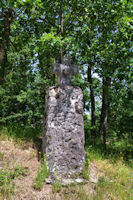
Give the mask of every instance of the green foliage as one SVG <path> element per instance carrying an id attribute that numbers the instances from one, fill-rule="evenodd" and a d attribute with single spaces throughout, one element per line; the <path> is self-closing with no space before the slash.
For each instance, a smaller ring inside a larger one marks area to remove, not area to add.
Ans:
<path id="1" fill-rule="evenodd" d="M 2 110 L 1 115 L 2 113 L 2 117 L 0 120 L 1 123 L 8 123 L 19 122 L 24 125 L 28 123 L 33 126 L 36 127 L 40 125 L 41 127 L 42 123 L 43 113 L 45 92 L 45 88 L 47 88 L 49 84 L 47 81 L 43 80 L 42 79 L 39 75 L 36 75 L 36 79 L 35 85 L 30 86 L 32 85 L 30 81 L 26 87 L 25 85 L 26 88 L 21 89 L 20 87 L 19 89 L 19 84 L 23 84 L 20 81 L 18 84 L 18 90 L 21 90 L 16 93 L 16 89 L 11 88 L 11 90 L 7 89 L 8 90 L 2 90 L 0 94 Z M 11 77 L 8 81 L 12 81 L 12 78 L 14 79 L 15 77 Z M 10 86 L 13 87 L 13 86 L 14 85 Z"/>
<path id="2" fill-rule="evenodd" d="M 40 190 L 43 186 L 45 180 L 49 175 L 49 171 L 47 166 L 45 157 L 44 157 L 41 164 L 40 165 L 38 171 L 37 176 L 34 183 L 34 188 L 38 190 Z"/>

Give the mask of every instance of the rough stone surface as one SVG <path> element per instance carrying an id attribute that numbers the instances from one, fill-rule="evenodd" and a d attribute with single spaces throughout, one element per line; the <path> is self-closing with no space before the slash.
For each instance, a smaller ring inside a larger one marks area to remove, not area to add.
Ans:
<path id="1" fill-rule="evenodd" d="M 58 176 L 63 175 L 68 176 L 66 177 L 71 177 L 71 175 L 80 174 L 84 166 L 85 159 L 84 150 L 84 138 L 83 115 L 83 101 L 82 103 L 83 96 L 82 92 L 80 88 L 67 85 L 64 86 L 55 88 L 56 87 L 50 87 L 47 92 L 46 98 L 45 113 L 44 127 L 43 146 L 43 152 L 46 156 L 47 163 L 49 167 L 51 174 L 54 174 Z"/>
<path id="2" fill-rule="evenodd" d="M 82 178 L 62 178 L 64 179 L 60 178 L 62 179 L 57 179 L 55 180 L 63 185 L 61 186 L 64 186 L 72 184 L 74 184 L 87 183 L 89 182 Z M 53 181 L 52 177 L 48 177 L 50 178 L 46 178 L 46 180 L 45 180 L 47 184 L 49 184 L 53 183 Z"/>

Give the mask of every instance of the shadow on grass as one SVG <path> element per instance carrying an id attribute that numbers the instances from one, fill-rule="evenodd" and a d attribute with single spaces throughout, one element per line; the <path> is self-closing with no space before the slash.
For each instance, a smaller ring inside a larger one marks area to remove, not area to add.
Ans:
<path id="1" fill-rule="evenodd" d="M 91 138 L 91 137 L 86 139 L 85 148 L 87 152 L 94 156 L 94 158 L 101 159 L 108 159 L 112 161 L 112 162 L 116 162 L 121 159 L 122 160 L 123 160 L 126 165 L 133 167 L 133 147 L 132 140 L 128 139 L 119 139 L 115 140 L 110 138 L 107 139 L 106 150 L 104 147 L 101 139 L 99 138 Z"/>
<path id="2" fill-rule="evenodd" d="M 3 126 L 0 127 L 0 135 L 3 135 L 7 137 L 8 139 L 13 138 L 17 144 L 19 144 L 23 146 L 23 148 L 27 148 L 28 147 L 28 143 L 31 143 L 33 148 L 37 150 L 37 156 L 39 161 L 43 156 L 42 153 L 42 130 L 40 129 L 35 129 L 35 128 L 28 125 L 12 124 L 11 125 Z"/>

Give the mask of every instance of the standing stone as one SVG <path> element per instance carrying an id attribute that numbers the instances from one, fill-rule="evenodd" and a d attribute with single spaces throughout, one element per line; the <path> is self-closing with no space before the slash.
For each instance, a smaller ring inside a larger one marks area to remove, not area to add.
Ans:
<path id="1" fill-rule="evenodd" d="M 46 97 L 45 112 L 44 126 L 43 145 L 43 153 L 45 154 L 48 166 L 51 174 L 70 177 L 71 175 L 75 175 L 80 174 L 84 166 L 85 159 L 84 148 L 84 136 L 83 113 L 83 95 L 81 89 L 78 87 L 72 87 L 71 82 L 72 75 L 77 73 L 77 67 L 71 64 L 68 59 L 64 58 L 62 64 L 55 64 L 53 68 L 54 73 L 58 74 L 58 87 L 50 87 L 47 91 Z"/>

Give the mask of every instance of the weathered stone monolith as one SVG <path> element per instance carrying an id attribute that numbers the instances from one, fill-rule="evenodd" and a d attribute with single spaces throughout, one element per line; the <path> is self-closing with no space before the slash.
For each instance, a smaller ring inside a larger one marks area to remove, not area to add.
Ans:
<path id="1" fill-rule="evenodd" d="M 71 64 L 68 59 L 64 58 L 62 64 L 54 64 L 53 69 L 54 73 L 58 74 L 58 87 L 51 87 L 47 90 L 45 108 L 44 126 L 43 145 L 43 151 L 46 157 L 47 163 L 51 174 L 55 174 L 57 176 L 63 176 L 68 177 L 80 174 L 84 166 L 85 159 L 84 148 L 84 136 L 83 113 L 83 95 L 81 90 L 79 87 L 75 87 L 71 85 L 71 81 L 72 75 L 77 73 L 78 70 L 76 66 Z"/>

